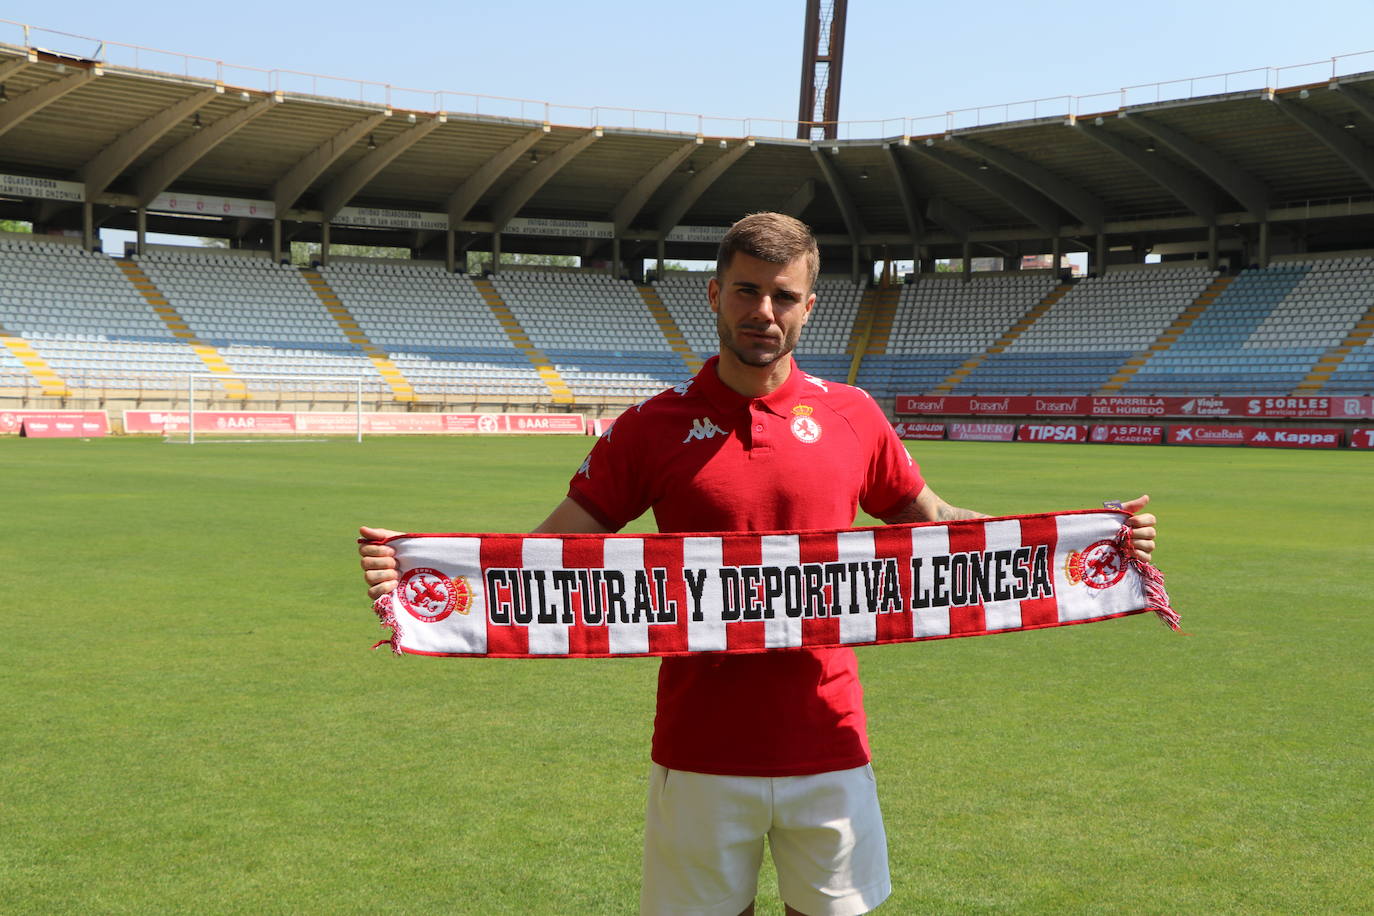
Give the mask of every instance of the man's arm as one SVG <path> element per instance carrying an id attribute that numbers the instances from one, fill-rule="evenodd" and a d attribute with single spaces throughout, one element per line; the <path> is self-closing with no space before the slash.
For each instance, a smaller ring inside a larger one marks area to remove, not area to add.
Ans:
<path id="1" fill-rule="evenodd" d="M 399 577 L 394 548 L 387 544 L 364 543 L 359 546 L 360 562 L 368 589 L 368 598 L 375 600 L 393 590 Z M 565 498 L 532 533 L 606 533 L 610 531 L 570 498 Z M 360 527 L 360 535 L 367 540 L 379 540 L 403 534 L 389 529 Z"/>
<path id="2" fill-rule="evenodd" d="M 925 486 L 907 505 L 882 520 L 888 524 L 899 524 L 923 522 L 942 522 L 989 517 L 985 514 L 953 506 L 936 494 L 929 486 Z"/>
<path id="3" fill-rule="evenodd" d="M 984 514 L 953 506 L 937 495 L 927 486 L 903 508 L 882 519 L 886 524 L 897 524 L 927 522 L 941 522 L 990 517 Z M 1155 546 L 1157 518 L 1152 514 L 1140 512 L 1148 505 L 1150 498 L 1147 494 L 1123 503 L 1122 508 L 1131 514 L 1126 523 L 1131 530 L 1131 543 L 1137 559 L 1149 563 Z"/>

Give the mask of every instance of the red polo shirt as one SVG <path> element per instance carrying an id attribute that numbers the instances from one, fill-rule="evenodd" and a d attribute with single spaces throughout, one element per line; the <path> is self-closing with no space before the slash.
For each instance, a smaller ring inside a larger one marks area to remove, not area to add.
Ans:
<path id="1" fill-rule="evenodd" d="M 880 518 L 906 505 L 924 486 L 918 470 L 878 406 L 860 389 L 807 376 L 793 363 L 788 381 L 764 398 L 747 398 L 720 382 L 713 357 L 696 377 L 627 411 L 599 441 L 570 483 L 569 496 L 611 530 L 618 530 L 651 507 L 660 532 L 767 531 L 849 527 L 860 508 Z M 664 659 L 661 665 L 652 759 L 670 769 L 732 775 L 781 776 L 825 772 L 863 765 L 870 760 L 856 659 L 851 649 L 813 650 L 794 649 L 744 655 L 716 654 Z"/>

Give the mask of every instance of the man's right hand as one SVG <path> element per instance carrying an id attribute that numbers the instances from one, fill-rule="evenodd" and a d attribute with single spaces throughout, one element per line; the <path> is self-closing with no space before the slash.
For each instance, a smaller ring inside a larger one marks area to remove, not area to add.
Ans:
<path id="1" fill-rule="evenodd" d="M 359 545 L 359 552 L 370 599 L 375 600 L 392 591 L 396 586 L 398 575 L 394 548 L 385 544 L 364 543 Z M 359 528 L 361 538 L 373 541 L 398 536 L 404 533 L 387 529 L 364 527 Z"/>

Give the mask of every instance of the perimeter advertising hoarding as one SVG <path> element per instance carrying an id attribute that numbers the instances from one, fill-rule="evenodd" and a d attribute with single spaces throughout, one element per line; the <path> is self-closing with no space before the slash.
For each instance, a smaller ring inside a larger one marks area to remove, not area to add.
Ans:
<path id="1" fill-rule="evenodd" d="M 1157 445 L 1163 443 L 1164 427 L 1160 425 L 1100 424 L 1093 427 L 1090 436 L 1090 442 L 1104 444 L 1144 444 Z"/>
<path id="2" fill-rule="evenodd" d="M 0 411 L 0 435 L 24 435 L 30 437 L 104 437 L 110 431 L 107 411 L 57 410 L 16 410 L 11 411 Z"/>
<path id="3" fill-rule="evenodd" d="M 1356 428 L 1349 431 L 1349 447 L 1357 449 L 1374 449 L 1374 428 Z"/>
<path id="4" fill-rule="evenodd" d="M 1016 425 L 1011 423 L 954 423 L 949 425 L 949 439 L 956 441 L 1013 441 L 1016 430 Z"/>
<path id="5" fill-rule="evenodd" d="M 1070 424 L 1022 424 L 1018 430 L 1017 441 L 1030 442 L 1083 442 L 1088 440 L 1088 429 L 1087 425 Z"/>
<path id="6" fill-rule="evenodd" d="M 924 423 L 903 421 L 895 424 L 894 429 L 899 439 L 906 440 L 941 440 L 945 438 L 945 423 Z"/>
<path id="7" fill-rule="evenodd" d="M 1305 427 L 1285 428 L 1262 427 L 1248 429 L 1246 445 L 1266 447 L 1301 448 L 1339 448 L 1342 432 L 1341 428 L 1321 428 Z"/>
<path id="8" fill-rule="evenodd" d="M 1109 396 L 1105 397 L 1011 396 L 978 397 L 954 396 L 903 396 L 896 398 L 896 413 L 903 415 L 940 415 L 1058 417 L 1084 416 L 1107 417 L 1232 417 L 1278 419 L 1336 418 L 1341 419 L 1374 417 L 1374 397 L 1289 397 L 1270 396 L 1184 397 Z"/>
<path id="9" fill-rule="evenodd" d="M 460 414 L 375 412 L 363 414 L 363 432 L 373 434 L 440 434 L 444 433 L 586 434 L 586 419 L 581 414 Z M 321 412 L 197 411 L 195 415 L 195 432 L 215 433 L 280 434 L 286 433 L 353 434 L 357 429 L 357 415 L 350 412 Z M 124 414 L 124 428 L 127 433 L 185 432 L 189 416 L 183 411 L 127 410 Z"/>
<path id="10" fill-rule="evenodd" d="M 1180 425 L 1171 427 L 1168 431 L 1167 442 L 1171 445 L 1228 445 L 1241 446 L 1245 444 L 1249 427 L 1214 425 Z"/>

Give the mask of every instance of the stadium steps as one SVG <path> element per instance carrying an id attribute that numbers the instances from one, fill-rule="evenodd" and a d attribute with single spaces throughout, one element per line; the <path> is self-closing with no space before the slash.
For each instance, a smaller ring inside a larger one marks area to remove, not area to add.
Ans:
<path id="1" fill-rule="evenodd" d="M 959 366 L 933 391 L 937 394 L 948 394 L 990 356 L 1001 353 L 1027 330 L 1057 302 L 1074 287 L 1071 283 L 1062 283 L 1032 307 L 996 341 L 983 353 L 972 357 Z"/>
<path id="2" fill-rule="evenodd" d="M 859 313 L 844 352 L 851 355 L 851 362 L 847 378 L 848 384 L 855 385 L 864 357 L 871 355 L 884 355 L 900 299 L 902 288 L 895 286 L 866 289 L 861 300 Z"/>
<path id="3" fill-rule="evenodd" d="M 65 397 L 70 393 L 65 382 L 35 350 L 25 338 L 12 333 L 0 324 L 0 342 L 29 372 L 38 383 L 42 396 Z"/>
<path id="4" fill-rule="evenodd" d="M 116 259 L 116 264 L 138 293 L 143 297 L 171 334 L 189 346 L 209 371 L 222 384 L 226 397 L 233 399 L 249 399 L 246 384 L 235 376 L 232 369 L 217 349 L 196 337 L 183 317 L 170 303 L 166 296 L 135 261 L 127 259 Z"/>
<path id="5" fill-rule="evenodd" d="M 360 349 L 369 360 L 390 389 L 395 402 L 411 402 L 419 400 L 412 385 L 384 351 L 376 347 L 361 329 L 356 320 L 337 294 L 318 271 L 310 269 L 302 269 L 301 274 L 349 341 Z"/>
<path id="6" fill-rule="evenodd" d="M 1339 345 L 1330 349 L 1320 358 L 1307 377 L 1296 386 L 1294 393 L 1301 394 L 1320 390 L 1353 349 L 1363 346 L 1374 334 L 1374 304 L 1365 313 Z"/>
<path id="7" fill-rule="evenodd" d="M 1156 353 L 1165 351 L 1196 321 L 1236 277 L 1232 276 L 1218 276 L 1173 322 L 1146 351 L 1127 360 L 1116 374 L 1097 391 L 1098 395 L 1109 395 L 1118 392 Z"/>
<path id="8" fill-rule="evenodd" d="M 525 331 L 492 283 L 489 278 L 476 278 L 471 281 L 481 297 L 506 332 L 513 346 L 525 355 L 549 390 L 555 404 L 571 404 L 575 402 L 571 389 L 542 351 L 532 345 Z"/>
<path id="9" fill-rule="evenodd" d="M 637 285 L 637 289 L 642 299 L 662 331 L 664 337 L 672 350 L 676 352 L 694 375 L 702 368 L 703 363 L 691 349 L 681 331 L 654 288 L 646 285 Z"/>

